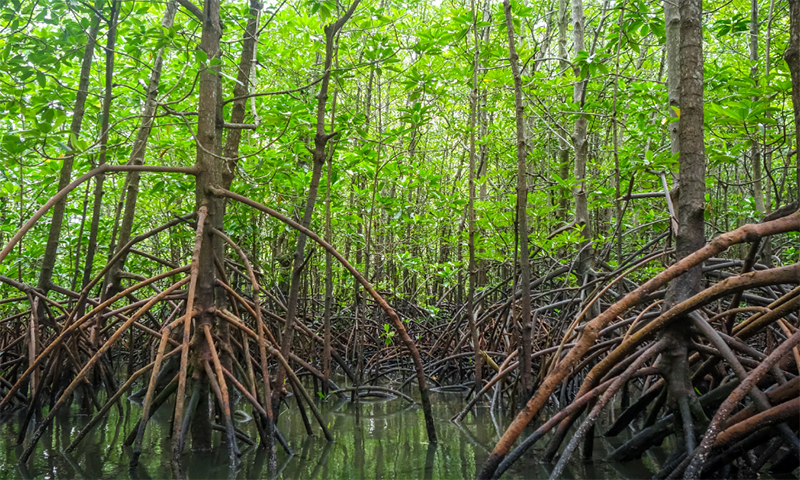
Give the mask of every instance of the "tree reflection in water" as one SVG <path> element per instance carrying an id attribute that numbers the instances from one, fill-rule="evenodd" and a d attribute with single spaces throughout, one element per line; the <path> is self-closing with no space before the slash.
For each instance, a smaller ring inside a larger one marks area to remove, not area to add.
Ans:
<path id="1" fill-rule="evenodd" d="M 285 479 L 405 479 L 412 478 L 437 479 L 472 479 L 498 439 L 498 426 L 502 431 L 512 419 L 496 414 L 497 426 L 486 408 L 478 408 L 459 424 L 447 421 L 465 406 L 464 393 L 435 393 L 434 414 L 440 426 L 438 447 L 427 442 L 423 413 L 419 407 L 398 399 L 368 398 L 355 403 L 334 397 L 319 404 L 335 437 L 335 443 L 327 442 L 317 427 L 313 437 L 306 436 L 303 421 L 295 408 L 283 411 L 279 418 L 279 429 L 288 440 L 295 455 L 290 457 L 279 447 L 277 477 Z M 122 413 L 113 408 L 105 421 L 97 426 L 72 454 L 61 453 L 87 421 L 87 417 L 77 413 L 77 408 L 68 415 L 60 416 L 42 440 L 27 469 L 17 469 L 16 459 L 23 449 L 16 444 L 22 412 L 14 412 L 0 427 L 0 479 L 12 478 L 69 479 L 112 479 L 121 478 L 148 479 L 171 478 L 169 436 L 172 405 L 166 404 L 156 412 L 144 440 L 144 452 L 136 469 L 129 472 L 131 448 L 122 446 L 123 439 L 133 429 L 140 414 L 141 406 L 126 402 Z M 266 453 L 257 447 L 242 445 L 244 453 L 235 472 L 228 467 L 226 447 L 220 447 L 206 453 L 191 453 L 188 448 L 183 457 L 184 472 L 189 479 L 269 478 Z M 597 460 L 585 465 L 577 456 L 564 473 L 564 478 L 650 478 L 665 460 L 656 453 L 639 461 L 617 464 Z M 537 451 L 531 451 L 504 474 L 504 479 L 546 479 L 553 465 L 539 464 Z M 238 419 L 236 427 L 254 439 L 258 436 L 251 415 L 235 415 Z M 625 438 L 599 439 L 596 446 L 609 452 Z M 213 445 L 224 445 L 216 437 Z M 224 435 L 216 430 L 213 435 Z"/>

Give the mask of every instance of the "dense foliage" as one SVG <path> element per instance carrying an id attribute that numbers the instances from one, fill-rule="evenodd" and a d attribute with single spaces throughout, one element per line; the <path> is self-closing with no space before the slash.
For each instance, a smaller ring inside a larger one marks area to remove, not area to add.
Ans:
<path id="1" fill-rule="evenodd" d="M 371 279 L 380 286 L 433 307 L 448 287 L 459 285 L 449 295 L 459 295 L 465 281 L 468 126 L 472 54 L 470 5 L 455 3 L 362 4 L 340 36 L 331 87 L 336 99 L 329 108 L 336 137 L 332 140 L 331 213 L 334 244 L 363 271 L 365 232 L 371 236 Z M 559 168 L 559 138 L 569 140 L 575 115 L 582 111 L 589 119 L 588 199 L 597 251 L 614 239 L 615 198 L 631 190 L 635 193 L 663 191 L 658 171 L 675 172 L 677 163 L 670 151 L 662 7 L 651 2 L 586 2 L 587 51 L 574 52 L 567 44 L 568 58 L 559 58 L 557 4 L 514 4 L 526 104 L 530 233 L 538 258 L 572 256 L 577 245 L 575 228 L 549 238 L 549 234 L 572 217 L 558 205 L 574 184 L 573 170 Z M 749 2 L 706 3 L 706 142 L 709 162 L 707 204 L 708 235 L 760 219 L 759 204 L 769 211 L 798 197 L 788 70 L 782 58 L 789 33 L 785 2 L 760 5 L 759 61 L 750 62 Z M 2 58 L 3 238 L 7 239 L 57 189 L 61 158 L 75 148 L 75 177 L 96 165 L 104 83 L 103 37 L 108 27 L 101 21 L 82 133 L 71 140 L 69 128 L 83 49 L 94 12 L 90 5 L 72 2 L 7 2 L 3 8 Z M 245 131 L 235 189 L 299 219 L 311 173 L 306 147 L 313 138 L 316 89 L 307 86 L 320 76 L 321 28 L 338 11 L 335 2 L 265 4 L 251 91 L 272 95 L 255 97 L 246 119 L 259 127 Z M 198 70 L 209 62 L 198 49 L 199 21 L 182 11 L 171 28 L 160 28 L 164 2 L 121 2 L 113 83 L 113 104 L 107 163 L 122 164 L 128 161 L 154 56 L 164 46 L 166 63 L 158 90 L 159 108 L 145 158 L 146 164 L 193 165 L 195 151 L 192 112 L 196 111 Z M 480 41 L 476 253 L 485 273 L 480 285 L 489 285 L 508 276 L 513 261 L 515 149 L 512 83 L 500 5 L 487 3 L 479 15 Z M 294 232 L 247 209 L 233 207 L 226 228 L 268 272 L 272 283 L 289 278 L 285 260 Z M 137 207 L 137 232 L 192 210 L 193 185 L 181 177 L 145 175 L 140 186 L 142 201 Z M 55 283 L 75 286 L 76 263 L 86 251 L 87 209 L 93 199 L 86 188 L 70 195 Z M 622 232 L 628 232 L 622 254 L 630 253 L 667 229 L 665 200 L 661 198 L 633 199 L 623 220 Z M 47 222 L 40 222 L 2 266 L 3 274 L 35 285 L 47 235 Z M 242 3 L 222 8 L 224 30 L 222 59 L 223 92 L 232 92 L 248 7 Z M 97 244 L 100 255 L 108 256 L 124 177 L 117 175 L 107 179 Z M 176 262 L 188 258 L 192 233 L 180 231 L 150 239 L 149 251 Z M 773 247 L 782 261 L 797 261 L 796 236 Z M 589 79 L 583 106 L 571 102 L 572 84 L 581 78 Z M 337 297 L 346 298 L 348 277 L 337 273 Z M 310 271 L 322 272 L 323 255 L 311 255 Z M 324 216 L 318 209 L 311 230 L 323 231 Z M 754 178 L 753 162 L 762 162 L 762 178 Z M 144 259 L 134 267 L 149 272 L 154 266 Z M 619 139 L 615 149 L 612 131 L 616 121 Z M 612 266 L 620 260 L 612 253 L 606 256 Z"/>

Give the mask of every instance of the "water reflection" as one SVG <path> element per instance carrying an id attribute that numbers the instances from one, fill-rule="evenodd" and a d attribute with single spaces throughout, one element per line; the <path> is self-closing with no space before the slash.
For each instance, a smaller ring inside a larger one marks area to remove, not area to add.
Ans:
<path id="1" fill-rule="evenodd" d="M 353 403 L 333 398 L 319 405 L 336 439 L 336 443 L 327 442 L 316 425 L 312 425 L 316 436 L 309 437 L 297 408 L 281 411 L 278 425 L 296 455 L 290 457 L 279 448 L 277 477 L 289 479 L 379 479 L 472 479 L 511 419 L 501 415 L 490 415 L 487 408 L 479 408 L 459 425 L 448 422 L 464 405 L 463 393 L 433 393 L 433 412 L 437 421 L 438 445 L 428 445 L 422 410 L 401 400 L 372 400 Z M 131 449 L 121 445 L 141 415 L 140 406 L 126 402 L 123 409 L 112 408 L 107 418 L 95 427 L 72 454 L 61 453 L 89 419 L 75 410 L 59 417 L 40 443 L 28 466 L 17 468 L 16 459 L 23 449 L 15 444 L 24 411 L 5 418 L 0 428 L 0 478 L 73 479 L 121 478 L 144 479 L 171 478 L 169 434 L 172 406 L 166 403 L 155 414 L 144 439 L 143 452 L 137 467 L 129 471 Z M 183 458 L 183 470 L 188 479 L 269 478 L 267 457 L 262 450 L 240 443 L 243 453 L 240 464 L 232 471 L 228 464 L 227 450 L 223 445 L 210 452 L 194 454 L 187 448 Z M 665 458 L 646 457 L 641 461 L 620 465 L 607 463 L 602 460 L 622 439 L 614 439 L 613 445 L 605 439 L 597 439 L 594 462 L 584 463 L 577 458 L 564 473 L 567 478 L 650 478 Z M 503 476 L 509 479 L 547 478 L 552 466 L 538 463 L 539 451 L 532 450 Z M 251 417 L 240 415 L 236 426 L 256 440 L 257 431 Z M 213 445 L 222 445 L 221 433 L 215 431 Z"/>

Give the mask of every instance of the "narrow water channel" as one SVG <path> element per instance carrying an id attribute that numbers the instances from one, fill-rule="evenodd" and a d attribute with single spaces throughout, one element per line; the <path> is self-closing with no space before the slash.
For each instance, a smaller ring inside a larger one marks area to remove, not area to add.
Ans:
<path id="1" fill-rule="evenodd" d="M 334 398 L 319 402 L 336 442 L 330 443 L 318 432 L 313 438 L 308 436 L 293 399 L 287 399 L 293 408 L 281 412 L 278 426 L 296 454 L 290 458 L 279 446 L 278 457 L 279 479 L 472 479 L 511 418 L 490 415 L 487 407 L 479 408 L 458 426 L 448 420 L 466 405 L 462 393 L 434 393 L 432 400 L 440 442 L 435 448 L 427 443 L 422 410 L 400 399 L 363 400 L 356 404 Z M 16 460 L 22 449 L 17 443 L 22 412 L 4 418 L 0 430 L 0 479 L 22 478 L 51 479 L 152 479 L 171 478 L 168 429 L 173 406 L 163 405 L 149 424 L 139 467 L 129 472 L 131 449 L 121 445 L 140 417 L 140 406 L 125 400 L 122 415 L 115 407 L 72 454 L 61 453 L 89 418 L 77 414 L 77 406 L 68 414 L 57 418 L 50 430 L 42 439 L 27 468 L 17 467 Z M 594 460 L 586 464 L 576 455 L 562 478 L 607 479 L 629 479 L 650 478 L 666 458 L 657 451 L 637 461 L 620 464 L 602 460 L 626 438 L 607 439 L 599 438 L 596 443 Z M 239 442 L 243 452 L 240 465 L 234 473 L 228 468 L 227 453 L 224 447 L 209 453 L 194 454 L 187 448 L 183 460 L 184 472 L 189 479 L 268 478 L 267 463 L 263 451 Z M 507 479 L 547 479 L 551 466 L 538 463 L 539 450 L 532 450 L 503 476 Z M 238 412 L 236 426 L 257 440 L 257 433 L 252 419 Z M 215 438 L 215 446 L 224 443 Z"/>

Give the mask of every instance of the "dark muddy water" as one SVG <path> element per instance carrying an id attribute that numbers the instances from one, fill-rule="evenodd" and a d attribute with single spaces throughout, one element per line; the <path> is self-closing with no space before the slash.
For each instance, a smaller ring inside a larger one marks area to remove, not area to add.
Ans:
<path id="1" fill-rule="evenodd" d="M 291 399 L 292 409 L 281 412 L 278 426 L 296 454 L 290 458 L 279 447 L 278 456 L 279 477 L 287 479 L 472 479 L 511 418 L 490 415 L 486 406 L 467 416 L 460 426 L 448 420 L 465 405 L 462 393 L 433 393 L 433 411 L 438 423 L 439 444 L 435 448 L 427 443 L 422 410 L 399 399 L 350 403 L 333 399 L 318 402 L 336 439 L 334 444 L 326 441 L 317 427 L 315 437 L 307 437 L 300 415 Z M 131 449 L 120 446 L 140 416 L 140 406 L 125 400 L 122 414 L 113 408 L 106 421 L 99 424 L 72 454 L 61 453 L 89 418 L 77 414 L 77 407 L 58 418 L 39 444 L 28 465 L 22 469 L 15 464 L 22 447 L 17 444 L 20 422 L 19 413 L 6 417 L 0 427 L 0 478 L 74 479 L 171 478 L 169 459 L 170 441 L 168 435 L 172 406 L 166 404 L 158 411 L 149 425 L 139 466 L 133 471 L 129 470 Z M 594 460 L 588 464 L 576 458 L 564 473 L 564 478 L 615 479 L 650 478 L 666 459 L 666 453 L 654 452 L 637 461 L 621 464 L 604 461 L 608 453 L 626 438 L 608 439 L 599 438 L 596 443 Z M 192 454 L 187 446 L 183 460 L 184 472 L 189 479 L 268 478 L 267 463 L 263 452 L 240 442 L 243 453 L 240 466 L 233 472 L 228 466 L 227 451 L 223 446 L 211 453 Z M 538 463 L 539 451 L 533 449 L 503 476 L 509 479 L 547 479 L 551 466 Z M 252 419 L 238 413 L 236 426 L 256 439 L 257 433 Z M 215 432 L 214 444 L 219 446 L 222 433 Z M 242 409 L 249 412 L 250 408 L 241 403 Z"/>

